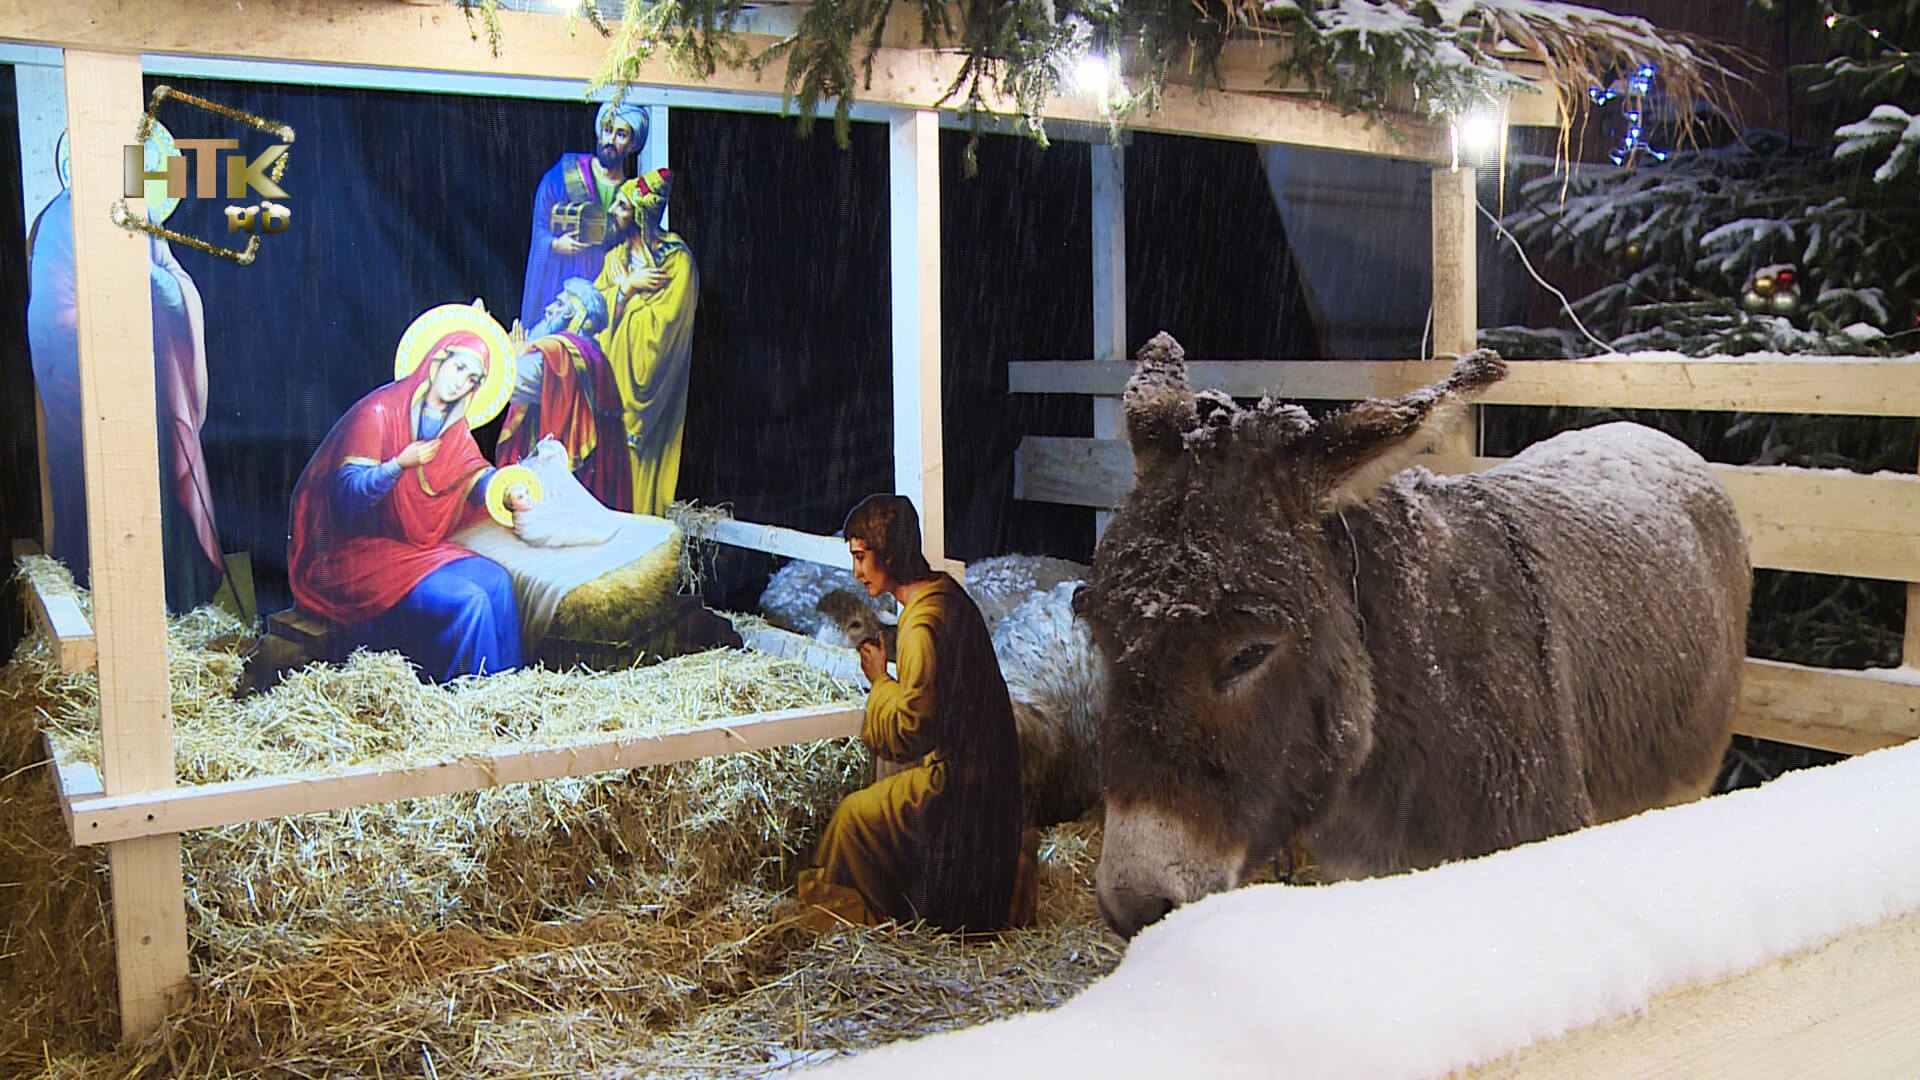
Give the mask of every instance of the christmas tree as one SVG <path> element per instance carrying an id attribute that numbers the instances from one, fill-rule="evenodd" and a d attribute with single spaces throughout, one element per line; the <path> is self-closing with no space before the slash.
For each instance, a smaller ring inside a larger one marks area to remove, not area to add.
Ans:
<path id="1" fill-rule="evenodd" d="M 1612 135 L 1608 164 L 1584 164 L 1525 183 L 1505 224 L 1531 257 L 1606 281 L 1571 305 L 1579 321 L 1543 330 L 1512 327 L 1489 332 L 1485 343 L 1514 356 L 1576 356 L 1608 351 L 1672 350 L 1698 356 L 1770 352 L 1850 355 L 1920 351 L 1915 294 L 1920 288 L 1920 83 L 1920 57 L 1895 42 L 1920 39 L 1920 0 L 1783 8 L 1770 16 L 1791 21 L 1796 40 L 1822 42 L 1833 55 L 1791 73 L 1802 98 L 1836 118 L 1829 137 L 1809 139 L 1768 131 L 1734 132 L 1720 116 L 1676 115 L 1665 104 L 1657 70 L 1648 64 L 1591 93 L 1595 120 Z"/>
<path id="2" fill-rule="evenodd" d="M 1721 115 L 1677 114 L 1662 98 L 1658 69 L 1646 64 L 1590 91 L 1590 126 L 1603 140 L 1595 161 L 1547 171 L 1509 190 L 1508 235 L 1548 279 L 1590 284 L 1551 327 L 1500 327 L 1483 333 L 1481 342 L 1511 357 L 1576 357 L 1611 351 L 1672 351 L 1694 356 L 1767 354 L 1884 355 L 1920 352 L 1920 52 L 1920 0 L 1790 5 L 1784 0 L 1752 0 L 1753 17 L 1777 20 L 1799 49 L 1814 44 L 1821 59 L 1789 71 L 1789 91 L 1801 112 L 1782 131 L 1738 130 Z M 1510 410 L 1491 433 L 1505 453 L 1556 430 L 1622 416 L 1668 430 L 1719 462 L 1912 472 L 1919 433 L 1913 420 L 1758 414 Z M 1757 571 L 1748 644 L 1753 655 L 1832 668 L 1899 665 L 1906 593 L 1900 583 Z M 1723 785 L 1739 785 L 1830 756 L 1741 738 Z"/>

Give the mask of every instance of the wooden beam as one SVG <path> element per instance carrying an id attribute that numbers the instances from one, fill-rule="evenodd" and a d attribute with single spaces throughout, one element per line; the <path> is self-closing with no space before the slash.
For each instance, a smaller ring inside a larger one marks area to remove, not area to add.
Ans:
<path id="1" fill-rule="evenodd" d="M 48 767 L 54 771 L 56 794 L 60 804 L 68 835 L 73 836 L 72 805 L 77 802 L 98 798 L 105 794 L 97 771 L 91 764 L 62 762 L 50 735 L 42 730 L 41 741 Z"/>
<path id="2" fill-rule="evenodd" d="M 839 537 L 823 536 L 777 526 L 730 520 L 725 520 L 691 527 L 692 536 L 761 552 L 795 558 L 848 570 L 853 568 L 845 540 Z"/>
<path id="3" fill-rule="evenodd" d="M 1852 928 L 1819 945 L 1783 955 L 1744 972 L 1687 986 L 1646 1000 L 1609 1003 L 1607 1018 L 1479 1065 L 1450 1073 L 1455 1080 L 1486 1080 L 1537 1077 L 1625 1080 L 1742 1080 L 1791 1077 L 1907 1078 L 1914 1075 L 1920 1054 L 1920 981 L 1913 977 L 1920 960 L 1920 913 L 1906 912 L 1869 926 Z"/>
<path id="4" fill-rule="evenodd" d="M 940 569 L 946 558 L 944 464 L 942 404 L 939 128 L 935 112 L 920 110 L 898 114 L 890 124 L 891 304 L 893 354 L 892 379 L 895 492 L 911 499 L 919 512 L 924 553 L 929 563 Z"/>
<path id="5" fill-rule="evenodd" d="M 1233 40 L 1224 44 L 1218 64 L 1223 90 L 1251 94 L 1319 95 L 1325 92 L 1298 78 L 1284 78 L 1277 83 L 1268 80 L 1274 65 L 1285 57 L 1288 39 L 1280 34 L 1265 37 Z M 1530 59 L 1503 58 L 1501 62 L 1508 72 L 1539 86 L 1542 92 L 1520 91 L 1507 98 L 1508 126 L 1560 126 L 1561 111 L 1548 83 L 1546 65 Z M 1409 83 L 1391 90 L 1385 104 L 1388 109 L 1411 115 L 1420 105 Z"/>
<path id="6" fill-rule="evenodd" d="M 748 649 L 776 657 L 795 660 L 855 686 L 867 685 L 867 681 L 861 668 L 857 651 L 850 649 L 835 649 L 806 636 L 778 627 L 736 627 Z"/>
<path id="7" fill-rule="evenodd" d="M 486 35 L 455 6 L 371 0 L 290 0 L 209 7 L 197 0 L 77 0 L 53 5 L 34 0 L 0 0 L 0 40 L 123 53 L 154 53 L 429 71 L 578 79 L 600 69 L 608 44 L 582 20 L 574 35 L 557 16 L 500 10 L 503 56 L 492 57 Z M 1441 161 L 1447 153 L 1447 133 L 1409 117 L 1396 118 L 1392 128 L 1298 96 L 1215 92 L 1202 96 L 1182 87 L 1168 87 L 1158 110 L 1135 117 L 1134 129 L 1237 140 L 1280 142 L 1427 161 Z M 935 110 L 963 64 L 958 54 L 885 46 L 876 57 L 870 82 L 863 76 L 859 97 L 865 104 Z M 785 64 L 771 64 L 764 73 L 723 69 L 706 79 L 676 70 L 658 53 L 640 68 L 635 84 L 783 96 Z M 1047 120 L 1104 126 L 1099 103 L 1084 95 L 1061 95 L 1045 110 Z M 1000 113 L 1018 114 L 1014 101 L 988 87 L 989 104 Z M 779 40 L 769 35 L 745 35 L 749 48 L 763 48 Z"/>
<path id="8" fill-rule="evenodd" d="M 1463 355 L 1477 348 L 1477 216 L 1476 169 L 1436 166 L 1430 170 L 1431 192 L 1431 316 L 1433 332 L 1432 356 L 1450 358 Z M 1471 455 L 1479 452 L 1479 409 L 1470 409 L 1442 437 L 1441 449 L 1451 454 Z"/>
<path id="9" fill-rule="evenodd" d="M 72 187 L 77 334 L 93 609 L 97 642 L 104 787 L 113 796 L 155 792 L 174 785 L 174 766 L 162 549 L 148 238 L 113 225 L 108 210 L 121 195 L 122 147 L 131 143 L 145 104 L 139 56 L 69 50 L 64 57 Z M 110 847 L 109 859 L 123 1039 L 132 1040 L 157 1027 L 187 979 L 186 922 L 178 836 L 154 834 Z M 144 201 L 131 200 L 131 212 L 144 213 Z"/>
<path id="10" fill-rule="evenodd" d="M 1920 477 L 1779 466 L 1761 467 L 1714 464 L 1713 469 L 1739 509 L 1755 567 L 1920 583 Z M 1125 441 L 1043 437 L 1023 438 L 1015 458 L 1015 498 L 1077 506 L 1112 507 L 1132 483 L 1132 457 Z M 1508 459 L 1423 456 L 1414 463 L 1441 473 L 1475 472 L 1493 467 Z"/>
<path id="11" fill-rule="evenodd" d="M 1126 363 L 1129 358 L 1127 315 L 1127 262 L 1124 149 L 1107 144 L 1093 144 L 1090 148 L 1090 170 L 1094 359 L 1106 363 Z M 1121 405 L 1117 398 L 1101 397 L 1092 402 L 1094 439 L 1117 439 L 1123 436 Z M 1111 514 L 1103 509 L 1095 511 L 1095 538 L 1103 534 Z"/>
<path id="12" fill-rule="evenodd" d="M 651 738 L 632 737 L 571 745 L 517 747 L 466 760 L 409 766 L 366 766 L 316 776 L 274 776 L 127 795 L 105 795 L 71 803 L 73 839 L 76 844 L 110 843 L 266 819 L 641 767 L 826 739 L 858 736 L 865 717 L 863 706 L 829 705 L 739 716 Z"/>
<path id="13" fill-rule="evenodd" d="M 74 596 L 65 592 L 49 591 L 36 581 L 28 581 L 26 585 L 31 598 L 30 609 L 48 637 L 57 664 L 63 673 L 74 674 L 93 670 L 97 661 L 97 647 L 92 625 Z M 30 544 L 31 553 L 38 554 L 40 550 L 38 544 Z M 21 552 L 21 545 L 16 542 L 16 561 Z"/>
<path id="14" fill-rule="evenodd" d="M 1856 670 L 1825 669 L 1752 658 L 1748 659 L 1743 678 L 1740 716 L 1735 729 L 1742 734 L 1855 755 L 1920 738 L 1920 674 L 1909 668 Z"/>
<path id="15" fill-rule="evenodd" d="M 1478 399 L 1484 404 L 1891 416 L 1908 417 L 1919 413 L 1920 357 L 1872 358 L 1783 356 L 1776 359 L 1698 359 L 1671 353 L 1638 353 L 1603 359 L 1508 361 L 1509 375 Z M 1255 398 L 1270 392 L 1295 400 L 1351 400 L 1398 395 L 1445 378 L 1450 361 L 1225 360 L 1188 362 L 1189 380 L 1195 389 L 1218 388 L 1236 397 Z M 1009 391 L 1120 396 L 1131 371 L 1131 364 L 1072 361 L 1028 361 L 1009 364 Z"/>

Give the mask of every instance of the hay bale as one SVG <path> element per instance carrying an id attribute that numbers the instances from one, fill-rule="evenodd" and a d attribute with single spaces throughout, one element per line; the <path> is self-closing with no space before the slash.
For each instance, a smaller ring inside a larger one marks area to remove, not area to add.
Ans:
<path id="1" fill-rule="evenodd" d="M 782 906 L 828 815 L 858 779 L 865 754 L 846 740 L 208 830 L 183 838 L 194 990 L 161 1030 L 134 1046 L 114 1048 L 112 956 L 98 851 L 69 849 L 34 731 L 58 716 L 64 742 L 78 756 L 98 755 L 93 676 L 61 676 L 36 637 L 0 676 L 0 747 L 28 771 L 0 782 L 11 834 L 0 842 L 0 881 L 22 880 L 48 903 L 0 905 L 0 931 L 40 951 L 1 980 L 0 1074 L 70 1078 L 217 1076 L 521 1076 L 546 1074 L 752 1076 L 782 1064 L 1056 1004 L 1117 963 L 1122 944 L 1099 923 L 1090 887 L 1099 826 L 1087 821 L 1046 833 L 1040 926 L 987 941 L 963 941 L 913 928 L 849 929 L 816 937 Z M 240 703 L 222 694 L 239 667 L 227 622 L 175 619 L 171 652 L 182 778 L 187 782 L 449 756 L 464 747 L 639 728 L 670 714 L 702 717 L 821 702 L 852 689 L 808 669 L 750 657 L 688 657 L 641 671 L 591 675 L 533 671 L 426 687 L 397 656 L 368 654 L 294 673 L 286 686 Z M 25 872 L 12 851 L 34 850 L 43 868 Z"/>

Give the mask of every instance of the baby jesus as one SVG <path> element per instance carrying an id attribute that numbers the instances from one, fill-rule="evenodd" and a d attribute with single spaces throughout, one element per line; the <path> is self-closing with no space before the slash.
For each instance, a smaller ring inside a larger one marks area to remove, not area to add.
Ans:
<path id="1" fill-rule="evenodd" d="M 610 510 L 583 487 L 570 470 L 566 447 L 550 437 L 539 441 L 534 455 L 520 463 L 532 474 L 534 484 L 508 477 L 501 503 L 511 511 L 512 528 L 487 518 L 457 532 L 453 541 L 502 565 L 512 577 L 520 608 L 523 643 L 530 654 L 546 636 L 559 605 L 574 588 L 628 565 L 675 537 L 675 525 L 667 519 Z"/>

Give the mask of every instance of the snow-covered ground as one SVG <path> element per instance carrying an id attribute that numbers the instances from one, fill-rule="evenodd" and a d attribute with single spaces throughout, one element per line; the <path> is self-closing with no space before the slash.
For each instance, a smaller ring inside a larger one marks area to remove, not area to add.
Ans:
<path id="1" fill-rule="evenodd" d="M 1742 972 L 1841 933 L 1920 909 L 1920 742 L 1781 777 L 1766 785 L 1418 874 L 1311 888 L 1263 886 L 1222 894 L 1176 912 L 1135 939 L 1118 970 L 1058 1010 L 877 1050 L 824 1069 L 833 1080 L 868 1076 L 1002 1080 L 1010 1076 L 1183 1077 L 1435 1077 L 1636 1008 L 1661 992 Z"/>

